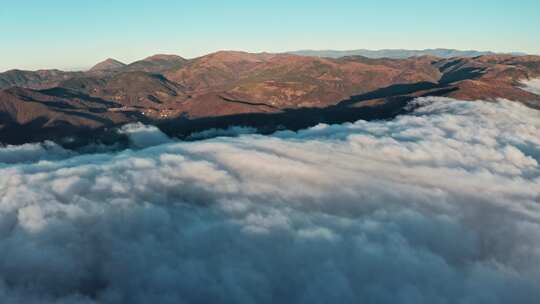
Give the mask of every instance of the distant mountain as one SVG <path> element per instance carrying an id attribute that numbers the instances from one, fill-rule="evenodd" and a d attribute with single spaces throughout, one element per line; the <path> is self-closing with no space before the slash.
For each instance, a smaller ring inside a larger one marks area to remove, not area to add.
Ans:
<path id="1" fill-rule="evenodd" d="M 98 78 L 106 78 L 111 77 L 117 74 L 129 72 L 145 72 L 153 74 L 162 74 L 169 71 L 173 71 L 179 69 L 189 61 L 177 55 L 168 55 L 158 54 L 132 63 L 127 65 L 117 60 L 109 58 L 97 64 L 87 71 L 72 72 L 57 70 L 56 69 L 32 71 L 18 70 L 10 70 L 0 74 L 0 90 L 16 86 L 31 89 L 47 89 L 66 84 L 73 86 L 85 87 L 103 80 Z"/>
<path id="2" fill-rule="evenodd" d="M 110 58 L 99 63 L 92 67 L 89 71 L 94 71 L 92 72 L 99 71 L 111 71 L 118 70 L 126 66 L 127 65 L 117 60 Z"/>
<path id="3" fill-rule="evenodd" d="M 88 72 L 94 73 L 123 72 L 128 72 L 139 71 L 151 73 L 162 73 L 172 69 L 180 68 L 187 60 L 179 56 L 175 55 L 157 54 L 129 64 L 125 64 L 117 60 L 110 58 L 93 66 Z"/>
<path id="4" fill-rule="evenodd" d="M 42 89 L 52 87 L 65 80 L 80 76 L 84 73 L 78 72 L 67 72 L 54 69 L 50 70 L 26 71 L 22 70 L 11 70 L 1 73 L 0 74 L 0 90 L 11 87 L 16 86 L 24 87 L 34 89 Z"/>
<path id="5" fill-rule="evenodd" d="M 181 67 L 187 60 L 179 56 L 175 55 L 169 55 L 160 54 L 151 56 L 144 59 L 132 63 L 121 69 L 124 71 L 140 71 L 152 73 L 161 73 L 172 69 L 176 69 Z"/>
<path id="6" fill-rule="evenodd" d="M 486 51 L 465 50 L 445 49 L 437 48 L 439 49 L 412 50 L 398 49 L 368 50 L 366 49 L 340 51 L 334 50 L 304 50 L 289 52 L 291 54 L 320 57 L 337 58 L 348 56 L 363 56 L 369 58 L 384 58 L 401 59 L 413 57 L 428 56 L 433 56 L 441 58 L 466 57 L 474 57 L 486 55 L 494 55 L 497 53 Z M 522 53 L 513 53 L 510 55 L 520 56 L 526 54 Z"/>

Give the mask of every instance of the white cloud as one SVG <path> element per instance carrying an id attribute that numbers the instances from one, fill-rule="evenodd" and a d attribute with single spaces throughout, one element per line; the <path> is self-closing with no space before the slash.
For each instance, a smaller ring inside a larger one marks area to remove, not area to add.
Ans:
<path id="1" fill-rule="evenodd" d="M 131 145 L 137 148 L 143 148 L 158 145 L 172 141 L 168 137 L 155 126 L 148 126 L 141 123 L 134 123 L 132 124 L 128 124 L 122 127 L 119 131 L 119 133 L 127 135 L 130 141 Z"/>
<path id="2" fill-rule="evenodd" d="M 66 158 L 75 154 L 65 150 L 50 141 L 38 144 L 26 144 L 18 146 L 9 145 L 4 147 L 0 146 L 0 166 L 3 164 L 7 164 L 29 162 L 34 162 L 42 160 L 50 160 Z"/>
<path id="3" fill-rule="evenodd" d="M 540 95 L 540 79 L 532 79 L 528 80 L 524 80 L 520 82 L 523 86 L 522 88 L 527 91 L 535 94 Z"/>
<path id="4" fill-rule="evenodd" d="M 540 113 L 506 100 L 497 103 L 467 102 L 441 98 L 417 99 L 422 106 L 412 114 L 391 120 L 316 127 L 298 132 L 283 131 L 271 136 L 247 135 L 194 142 L 150 141 L 134 141 L 146 149 L 66 157 L 60 149 L 58 160 L 40 161 L 40 157 L 14 159 L 14 146 L 0 151 L 11 162 L 0 167 L 0 303 L 271 303 L 282 302 L 305 303 L 353 302 L 394 303 L 535 303 L 540 295 Z M 161 137 L 153 128 L 146 138 Z"/>

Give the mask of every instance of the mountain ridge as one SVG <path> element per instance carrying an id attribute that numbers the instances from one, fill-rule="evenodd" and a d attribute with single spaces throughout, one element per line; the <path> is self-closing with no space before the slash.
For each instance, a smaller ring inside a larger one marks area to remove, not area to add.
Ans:
<path id="1" fill-rule="evenodd" d="M 520 81 L 540 77 L 540 56 L 485 55 L 474 57 L 445 58 L 426 56 L 399 59 L 352 56 L 333 58 L 280 54 L 222 51 L 191 59 L 172 55 L 156 55 L 116 68 L 83 72 L 65 72 L 54 70 L 0 73 L 0 143 L 16 143 L 78 137 L 92 138 L 89 134 L 111 129 L 127 123 L 139 122 L 158 125 L 172 135 L 183 136 L 202 129 L 240 125 L 253 126 L 261 130 L 271 131 L 282 126 L 294 129 L 310 126 L 319 123 L 336 123 L 361 119 L 389 118 L 403 110 L 409 99 L 424 96 L 444 96 L 468 100 L 504 98 L 524 103 L 532 108 L 540 108 L 540 96 L 520 88 Z"/>
<path id="2" fill-rule="evenodd" d="M 90 72 L 101 71 L 108 71 L 120 69 L 126 66 L 126 64 L 117 60 L 112 58 L 109 58 L 105 60 L 98 63 L 89 69 Z"/>
<path id="3" fill-rule="evenodd" d="M 373 50 L 367 49 L 345 50 L 310 50 L 310 49 L 287 52 L 287 53 L 308 56 L 326 57 L 335 58 L 350 56 L 362 56 L 375 59 L 382 58 L 403 59 L 411 57 L 432 56 L 443 58 L 462 57 L 474 57 L 486 55 L 507 54 L 518 56 L 527 55 L 524 53 L 515 52 L 509 53 L 501 53 L 489 51 L 465 50 L 439 48 L 434 49 L 415 50 L 407 49 L 387 49 Z"/>

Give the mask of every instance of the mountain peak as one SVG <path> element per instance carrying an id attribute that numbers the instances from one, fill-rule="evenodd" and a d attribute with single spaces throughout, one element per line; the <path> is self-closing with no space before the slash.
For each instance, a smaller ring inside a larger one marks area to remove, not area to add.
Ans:
<path id="1" fill-rule="evenodd" d="M 182 57 L 177 55 L 167 54 L 155 54 L 157 55 L 150 56 L 144 59 L 145 60 L 150 60 L 150 61 L 154 60 L 158 60 L 177 61 L 181 61 L 186 60 Z"/>
<path id="2" fill-rule="evenodd" d="M 105 60 L 101 62 L 100 62 L 91 68 L 90 71 L 106 71 L 117 70 L 127 65 L 113 58 L 109 58 Z"/>

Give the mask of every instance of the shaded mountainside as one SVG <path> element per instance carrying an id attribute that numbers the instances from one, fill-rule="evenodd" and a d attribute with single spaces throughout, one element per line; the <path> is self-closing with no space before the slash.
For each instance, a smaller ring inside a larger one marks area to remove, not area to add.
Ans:
<path id="1" fill-rule="evenodd" d="M 170 81 L 160 74 L 153 74 L 139 71 L 137 72 L 122 72 L 114 74 L 108 77 L 95 77 L 75 78 L 60 83 L 60 87 L 68 88 L 73 90 L 77 90 L 86 94 L 106 100 L 110 100 L 118 103 L 124 106 L 131 106 L 138 107 L 142 109 L 155 106 L 166 103 L 170 101 L 175 101 L 184 94 L 185 89 L 180 85 Z"/>
<path id="2" fill-rule="evenodd" d="M 223 51 L 189 60 L 173 55 L 157 55 L 126 65 L 114 60 L 106 60 L 87 72 L 37 71 L 9 71 L 0 75 L 0 143 L 19 143 L 49 139 L 84 137 L 92 141 L 94 136 L 115 136 L 111 129 L 130 122 L 140 122 L 158 125 L 170 135 L 184 136 L 208 128 L 225 128 L 232 125 L 254 126 L 263 132 L 270 132 L 279 128 L 300 129 L 322 122 L 337 123 L 361 119 L 390 118 L 400 113 L 410 99 L 420 96 L 445 96 L 468 100 L 505 98 L 523 102 L 532 107 L 540 108 L 540 96 L 521 89 L 520 81 L 540 77 L 540 56 L 491 55 L 447 58 L 423 56 L 404 59 L 370 58 L 359 56 L 328 58 L 295 55 Z"/>
<path id="3" fill-rule="evenodd" d="M 0 74 L 0 90 L 14 86 L 18 86 L 36 89 L 42 89 L 57 86 L 62 81 L 73 78 L 82 76 L 83 72 L 66 72 L 58 70 L 43 70 L 33 71 L 11 70 Z"/>

